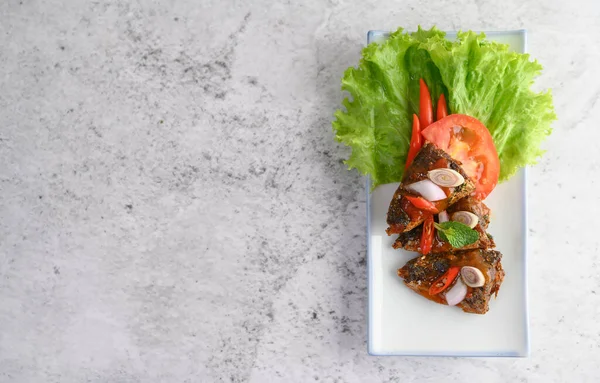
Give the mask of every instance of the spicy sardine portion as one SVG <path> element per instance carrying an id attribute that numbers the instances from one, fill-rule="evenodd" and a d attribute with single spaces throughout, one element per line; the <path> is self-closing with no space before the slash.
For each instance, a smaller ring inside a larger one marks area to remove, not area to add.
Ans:
<path id="1" fill-rule="evenodd" d="M 480 248 L 486 249 L 496 247 L 491 235 L 486 232 L 489 222 L 490 209 L 482 202 L 473 197 L 468 196 L 448 207 L 447 212 L 449 217 L 453 217 L 456 212 L 468 212 L 474 214 L 478 219 L 477 225 L 473 229 L 479 233 L 479 240 L 471 244 L 459 249 L 454 249 L 448 242 L 443 240 L 437 235 L 434 236 L 431 248 L 431 253 L 447 252 Z M 421 240 L 423 225 L 419 226 L 409 231 L 400 234 L 392 246 L 396 249 L 402 248 L 408 251 L 412 251 L 421 252 Z"/>
<path id="2" fill-rule="evenodd" d="M 489 304 L 492 294 L 497 294 L 504 277 L 504 271 L 501 264 L 502 254 L 498 251 L 482 249 L 476 249 L 452 253 L 439 253 L 416 257 L 408 262 L 398 270 L 398 276 L 402 278 L 408 287 L 424 297 L 440 304 L 448 304 L 449 299 L 464 311 L 469 313 L 484 314 L 489 310 Z M 466 282 L 463 273 L 464 267 L 480 271 L 472 274 L 479 275 L 481 279 L 478 287 L 470 287 L 467 282 L 474 284 L 472 280 Z"/>
<path id="3" fill-rule="evenodd" d="M 454 160 L 446 153 L 427 142 L 421 149 L 411 164 L 405 172 L 403 178 L 390 203 L 387 215 L 387 221 L 388 227 L 386 231 L 388 235 L 397 234 L 412 230 L 423 222 L 428 213 L 415 207 L 405 196 L 420 197 L 409 187 L 417 182 L 428 179 L 428 171 L 436 169 L 451 169 L 457 172 L 464 178 L 464 182 L 458 186 L 450 188 L 442 188 L 446 194 L 446 198 L 433 202 L 438 211 L 442 211 L 473 192 L 475 188 L 475 184 L 465 173 L 458 162 Z"/>

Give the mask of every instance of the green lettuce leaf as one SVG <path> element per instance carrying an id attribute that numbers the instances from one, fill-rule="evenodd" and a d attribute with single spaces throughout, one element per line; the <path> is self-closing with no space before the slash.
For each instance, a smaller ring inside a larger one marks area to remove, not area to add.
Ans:
<path id="1" fill-rule="evenodd" d="M 372 179 L 372 187 L 401 180 L 411 135 L 413 112 L 418 114 L 419 100 L 419 78 L 425 79 L 435 102 L 443 92 L 449 103 L 450 112 L 471 115 L 480 120 L 491 132 L 501 163 L 500 181 L 505 181 L 523 166 L 535 163 L 541 154 L 540 144 L 551 132 L 551 123 L 556 119 L 550 91 L 536 93 L 529 88 L 543 67 L 535 61 L 530 61 L 529 55 L 510 52 L 507 45 L 487 41 L 484 35 L 471 32 L 459 32 L 456 41 L 446 39 L 445 34 L 434 27 L 428 31 L 419 28 L 417 32 L 407 33 L 401 29 L 391 34 L 385 42 L 379 44 L 373 43 L 364 48 L 358 67 L 346 69 L 342 81 L 342 88 L 351 95 L 343 101 L 344 110 L 336 111 L 333 127 L 337 140 L 351 147 L 353 152 L 346 162 L 350 169 L 355 168 L 363 174 L 369 174 Z"/>

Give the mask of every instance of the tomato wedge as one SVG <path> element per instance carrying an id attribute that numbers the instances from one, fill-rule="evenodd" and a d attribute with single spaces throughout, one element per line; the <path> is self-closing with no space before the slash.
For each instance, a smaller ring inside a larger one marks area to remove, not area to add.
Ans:
<path id="1" fill-rule="evenodd" d="M 451 283 L 455 280 L 458 275 L 461 268 L 459 267 L 450 267 L 445 273 L 432 284 L 429 290 L 429 295 L 436 295 L 440 293 L 450 286 Z"/>
<path id="2" fill-rule="evenodd" d="M 421 253 L 425 255 L 429 254 L 432 248 L 433 239 L 434 235 L 434 222 L 433 215 L 429 215 L 425 220 L 423 224 L 422 236 L 420 241 Z"/>
<path id="3" fill-rule="evenodd" d="M 486 127 L 478 120 L 470 116 L 458 114 L 452 114 L 436 122 L 421 131 L 424 138 L 446 152 L 454 159 L 462 163 L 462 167 L 465 172 L 476 184 L 476 188 L 473 194 L 475 198 L 482 200 L 486 198 L 498 183 L 500 168 L 499 158 L 490 133 Z"/>

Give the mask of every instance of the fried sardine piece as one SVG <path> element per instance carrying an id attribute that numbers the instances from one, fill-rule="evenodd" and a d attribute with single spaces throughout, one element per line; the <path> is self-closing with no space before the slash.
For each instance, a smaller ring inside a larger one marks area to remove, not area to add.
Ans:
<path id="1" fill-rule="evenodd" d="M 428 213 L 418 209 L 409 202 L 404 196 L 418 196 L 405 187 L 419 181 L 427 179 L 427 174 L 429 170 L 444 168 L 449 168 L 456 171 L 462 175 L 465 181 L 463 184 L 454 188 L 443 188 L 448 198 L 434 202 L 438 211 L 446 210 L 450 206 L 475 191 L 475 184 L 465 173 L 458 162 L 454 160 L 447 154 L 430 143 L 426 143 L 421 149 L 407 170 L 406 170 L 401 183 L 397 189 L 390 203 L 387 215 L 387 221 L 388 227 L 386 231 L 388 235 L 399 234 L 413 229 L 423 222 Z"/>
<path id="2" fill-rule="evenodd" d="M 501 264 L 502 254 L 498 251 L 482 249 L 471 250 L 452 253 L 439 253 L 419 256 L 411 260 L 404 266 L 398 270 L 398 274 L 409 288 L 428 299 L 441 304 L 447 304 L 446 293 L 453 288 L 461 276 L 457 276 L 448 287 L 438 294 L 430 294 L 432 285 L 438 284 L 452 267 L 472 266 L 478 269 L 483 274 L 485 281 L 482 287 L 467 287 L 467 292 L 465 297 L 457 306 L 467 313 L 485 314 L 489 309 L 489 304 L 492 294 L 497 294 L 504 277 L 504 271 Z"/>
<path id="3" fill-rule="evenodd" d="M 447 213 L 451 218 L 453 213 L 460 211 L 467 211 L 475 214 L 478 218 L 478 223 L 474 228 L 480 235 L 479 240 L 474 243 L 458 249 L 454 249 L 448 242 L 444 241 L 437 235 L 434 236 L 432 244 L 431 253 L 450 252 L 454 251 L 481 248 L 485 249 L 494 248 L 495 244 L 491 235 L 486 232 L 489 222 L 490 209 L 482 202 L 470 196 L 458 201 L 447 209 Z M 392 246 L 396 249 L 402 248 L 409 251 L 421 252 L 420 246 L 423 224 L 409 231 L 400 234 Z"/>

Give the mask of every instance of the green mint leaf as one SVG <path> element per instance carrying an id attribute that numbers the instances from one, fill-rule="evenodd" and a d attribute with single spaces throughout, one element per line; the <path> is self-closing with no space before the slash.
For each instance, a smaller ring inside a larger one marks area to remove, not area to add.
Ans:
<path id="1" fill-rule="evenodd" d="M 476 242 L 479 238 L 479 232 L 460 222 L 448 221 L 443 223 L 435 225 L 441 239 L 450 243 L 453 248 L 461 248 Z"/>
<path id="2" fill-rule="evenodd" d="M 436 227 L 438 230 L 438 234 L 440 238 L 444 241 L 449 242 L 448 237 L 446 236 L 444 231 L 437 227 L 437 224 Z"/>

